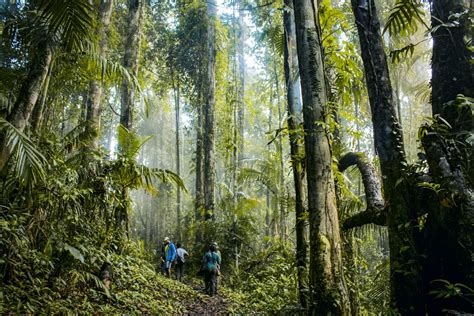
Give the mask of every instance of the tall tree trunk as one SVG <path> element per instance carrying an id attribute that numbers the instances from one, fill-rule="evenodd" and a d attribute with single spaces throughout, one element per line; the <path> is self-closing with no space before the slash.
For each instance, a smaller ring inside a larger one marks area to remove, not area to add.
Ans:
<path id="1" fill-rule="evenodd" d="M 391 294 L 393 303 L 402 315 L 423 314 L 423 306 L 420 269 L 414 234 L 414 215 L 410 212 L 408 202 L 408 193 L 404 182 L 396 184 L 403 178 L 406 161 L 401 125 L 398 123 L 390 80 L 387 61 L 380 32 L 380 25 L 375 6 L 374 0 L 351 0 L 359 36 L 371 109 L 374 132 L 375 148 L 380 160 L 381 170 L 383 178 L 384 196 L 389 206 L 388 230 L 390 241 Z"/>
<path id="2" fill-rule="evenodd" d="M 136 76 L 138 71 L 140 40 L 140 23 L 143 7 L 143 0 L 128 0 L 128 9 L 127 22 L 128 26 L 127 35 L 125 43 L 125 52 L 123 60 L 123 67 L 127 69 L 132 76 Z M 135 96 L 135 90 L 125 76 L 122 78 L 121 95 L 121 103 L 120 124 L 130 131 L 133 123 L 133 111 Z M 119 210 L 120 214 L 117 218 L 120 222 L 116 223 L 117 227 L 124 230 L 128 239 L 129 237 L 129 215 L 128 213 L 130 205 L 128 188 L 124 187 L 122 190 L 122 198 L 127 201 Z"/>
<path id="3" fill-rule="evenodd" d="M 474 96 L 474 67 L 472 63 L 473 53 L 466 45 L 466 41 L 472 39 L 472 35 L 469 32 L 472 9 L 468 7 L 466 0 L 434 0 L 432 3 L 432 27 L 436 29 L 433 35 L 432 72 L 432 109 L 433 115 L 439 114 L 450 123 L 455 131 L 465 130 L 471 131 L 474 126 L 472 111 L 469 107 L 459 108 L 453 104 L 449 105 L 445 105 L 446 102 L 454 100 L 459 93 L 470 97 Z M 442 24 L 454 21 L 459 22 L 457 26 L 453 27 L 439 26 Z"/>
<path id="4" fill-rule="evenodd" d="M 204 112 L 200 96 L 197 106 L 197 115 L 196 138 L 196 169 L 195 192 L 195 220 L 200 221 L 202 216 L 201 216 L 204 205 L 204 163 L 203 134 L 203 127 L 204 117 L 203 119 Z"/>
<path id="5" fill-rule="evenodd" d="M 296 35 L 292 0 L 285 0 L 285 6 L 288 8 L 284 12 L 283 18 L 284 22 L 285 40 L 284 45 L 284 65 L 287 99 L 288 116 L 287 121 L 289 134 L 292 169 L 295 188 L 296 244 L 296 264 L 298 275 L 298 286 L 300 302 L 302 307 L 306 308 L 308 303 L 307 272 L 307 257 L 308 243 L 306 239 L 306 226 L 304 201 L 303 174 L 303 170 L 301 161 L 304 154 L 300 147 L 299 141 L 302 131 L 300 126 L 302 123 L 302 115 L 297 109 L 298 99 L 297 90 L 298 66 L 298 62 L 296 48 Z"/>
<path id="6" fill-rule="evenodd" d="M 204 157 L 204 204 L 206 212 L 206 218 L 209 219 L 213 217 L 215 208 L 215 159 L 214 155 L 215 147 L 215 96 L 216 82 L 215 78 L 216 58 L 216 4 L 215 0 L 209 0 L 207 6 L 208 23 L 207 30 L 207 48 L 208 52 L 207 67 L 206 105 L 204 109 Z"/>
<path id="7" fill-rule="evenodd" d="M 139 54 L 140 44 L 140 27 L 144 0 L 128 0 L 127 31 L 127 35 L 125 43 L 125 52 L 123 60 L 123 67 L 129 71 L 130 75 L 136 76 L 138 71 Z M 128 79 L 124 76 L 122 80 L 121 93 L 121 109 L 120 124 L 130 130 L 133 124 L 133 108 L 135 97 L 135 91 Z"/>
<path id="8" fill-rule="evenodd" d="M 176 155 L 176 172 L 179 177 L 181 176 L 181 170 L 180 139 L 180 84 L 179 79 L 175 88 L 175 129 L 176 137 L 175 135 Z M 177 226 L 177 236 L 178 240 L 181 240 L 181 190 L 179 186 L 177 186 L 176 206 Z"/>
<path id="9" fill-rule="evenodd" d="M 50 79 L 51 79 L 52 69 L 54 64 L 54 60 L 52 60 L 49 66 L 43 89 L 42 88 L 41 96 L 37 102 L 34 108 L 32 115 L 32 119 L 31 128 L 33 132 L 37 132 L 40 127 L 42 126 L 43 120 L 43 116 L 45 111 L 45 107 L 46 101 L 48 94 Z"/>
<path id="10" fill-rule="evenodd" d="M 245 70 L 246 66 L 245 61 L 245 54 L 244 50 L 246 37 L 245 34 L 245 28 L 244 19 L 245 15 L 244 0 L 239 0 L 239 10 L 238 31 L 239 29 L 238 38 L 238 55 L 239 73 L 238 96 L 238 106 L 237 110 L 238 118 L 238 147 L 237 168 L 240 169 L 241 168 L 244 155 L 244 130 L 245 96 Z"/>
<path id="11" fill-rule="evenodd" d="M 275 99 L 278 111 L 278 145 L 277 145 L 280 163 L 280 168 L 279 187 L 280 189 L 278 193 L 279 221 L 279 230 L 280 238 L 284 241 L 286 238 L 286 207 L 287 203 L 286 198 L 285 170 L 283 148 L 283 137 L 281 132 L 282 128 L 282 120 L 283 118 L 280 101 L 280 91 L 279 87 L 280 85 L 278 73 L 277 68 L 277 64 L 275 47 L 273 45 L 273 71 L 274 75 L 275 95 Z"/>
<path id="12" fill-rule="evenodd" d="M 89 81 L 89 92 L 87 102 L 86 123 L 86 134 L 90 135 L 91 144 L 93 147 L 97 147 L 100 133 L 100 115 L 102 92 L 102 79 L 95 78 Z M 99 25 L 97 26 L 96 33 L 99 39 L 99 55 L 101 58 L 105 58 L 106 54 L 108 38 L 107 34 L 111 18 L 113 6 L 113 0 L 101 0 L 99 18 Z"/>
<path id="13" fill-rule="evenodd" d="M 462 151 L 459 147 L 472 148 L 466 138 L 471 135 L 474 125 L 472 111 L 469 106 L 460 107 L 456 102 L 451 102 L 460 94 L 474 98 L 474 67 L 471 62 L 474 55 L 466 44 L 467 38 L 472 39 L 472 35 L 469 31 L 473 1 L 468 5 L 468 1 L 454 0 L 434 0 L 432 4 L 432 27 L 437 30 L 433 33 L 432 77 L 432 110 L 436 120 L 437 113 L 450 123 L 452 129 L 449 134 L 439 128 L 444 123 L 438 120 L 430 126 L 426 126 L 427 131 L 421 139 L 424 148 L 432 179 L 444 189 L 436 195 L 438 202 L 429 213 L 427 223 L 427 233 L 429 237 L 426 241 L 428 258 L 426 262 L 424 283 L 427 291 L 442 290 L 445 285 L 435 281 L 440 279 L 474 288 L 474 215 L 474 191 L 472 187 L 473 175 L 472 163 L 473 159 L 472 150 Z M 441 300 L 428 295 L 428 308 L 430 314 L 438 314 L 447 309 L 468 313 L 474 312 L 474 304 L 458 297 Z M 448 27 L 440 25 L 449 22 L 458 22 L 453 26 Z"/>
<path id="14" fill-rule="evenodd" d="M 272 203 L 271 192 L 269 188 L 267 186 L 266 191 L 266 212 L 265 216 L 266 228 L 266 235 L 274 237 L 275 236 L 274 229 L 274 221 L 273 224 L 271 219 L 272 209 Z M 271 106 L 269 110 L 268 123 L 268 131 L 270 132 L 272 129 L 272 120 L 273 112 Z M 272 94 L 270 94 L 270 104 L 272 104 L 272 100 L 273 100 Z"/>
<path id="15" fill-rule="evenodd" d="M 309 306 L 310 313 L 323 315 L 330 314 L 350 314 L 350 308 L 347 289 L 344 279 L 342 265 L 341 241 L 332 167 L 332 159 L 328 132 L 326 128 L 328 111 L 326 107 L 326 96 L 322 56 L 321 33 L 318 21 L 318 9 L 314 2 L 307 0 L 293 0 L 294 6 L 298 57 L 303 99 L 303 110 L 305 134 L 305 145 L 308 191 L 308 210 L 310 218 L 310 288 L 311 300 Z"/>
<path id="16" fill-rule="evenodd" d="M 34 107 L 37 101 L 48 72 L 48 70 L 52 61 L 52 49 L 48 40 L 44 40 L 39 43 L 35 55 L 31 61 L 29 72 L 21 87 L 17 100 L 14 105 L 12 110 L 6 119 L 9 122 L 20 131 L 23 132 L 28 123 Z M 2 147 L 0 149 L 0 171 L 2 170 L 10 157 L 11 152 L 4 138 L 4 135 L 0 135 L 0 143 Z"/>

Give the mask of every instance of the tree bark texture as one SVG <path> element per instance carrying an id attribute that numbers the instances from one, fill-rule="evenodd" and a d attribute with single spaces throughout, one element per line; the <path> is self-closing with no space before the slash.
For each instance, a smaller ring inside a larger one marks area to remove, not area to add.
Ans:
<path id="1" fill-rule="evenodd" d="M 123 60 L 123 67 L 128 70 L 130 75 L 136 76 L 138 72 L 140 41 L 140 28 L 143 6 L 143 0 L 128 0 L 128 5 L 127 26 L 128 26 L 125 44 L 125 52 Z M 121 87 L 121 109 L 120 124 L 130 130 L 133 124 L 133 112 L 135 96 L 135 91 L 128 79 L 124 76 Z"/>
<path id="2" fill-rule="evenodd" d="M 474 97 L 474 67 L 471 62 L 474 55 L 466 45 L 474 33 L 469 33 L 472 16 L 472 0 L 468 8 L 468 1 L 456 0 L 434 0 L 432 5 L 433 48 L 432 63 L 432 108 L 435 121 L 431 126 L 425 126 L 426 132 L 421 140 L 426 153 L 426 159 L 430 168 L 429 173 L 434 183 L 441 185 L 442 190 L 436 193 L 437 205 L 433 205 L 428 214 L 426 229 L 426 250 L 427 258 L 424 269 L 425 273 L 424 285 L 427 292 L 442 289 L 444 285 L 436 281 L 440 279 L 474 288 L 474 192 L 472 186 L 473 173 L 472 168 L 472 146 L 464 140 L 471 134 L 474 126 L 472 109 L 468 107 L 459 107 L 453 100 L 460 94 L 469 97 Z M 442 300 L 428 295 L 428 310 L 430 314 L 439 314 L 448 309 L 466 313 L 474 313 L 474 304 L 460 297 L 453 297 Z M 437 113 L 453 127 L 447 133 L 438 127 L 445 124 L 436 118 Z M 467 150 L 460 150 L 464 145 Z"/>
<path id="3" fill-rule="evenodd" d="M 23 132 L 28 123 L 46 78 L 52 59 L 52 49 L 48 40 L 39 42 L 36 53 L 31 62 L 29 71 L 27 77 L 21 87 L 17 100 L 14 105 L 12 110 L 6 118 L 8 122 L 9 122 L 20 131 Z M 0 149 L 0 172 L 4 168 L 11 154 L 3 135 L 0 135 L 0 143 L 2 147 Z"/>
<path id="4" fill-rule="evenodd" d="M 214 216 L 215 204 L 215 124 L 215 99 L 216 81 L 215 77 L 216 59 L 216 4 L 215 0 L 210 0 L 207 4 L 208 25 L 207 28 L 207 50 L 208 54 L 207 59 L 207 78 L 206 95 L 204 113 L 204 142 L 203 146 L 204 150 L 204 205 L 206 212 L 206 218 L 209 219 Z"/>
<path id="5" fill-rule="evenodd" d="M 279 128 L 278 137 L 278 150 L 280 166 L 279 191 L 277 196 L 279 201 L 278 202 L 279 212 L 278 216 L 279 220 L 279 233 L 280 237 L 284 242 L 286 239 L 286 217 L 287 209 L 286 190 L 285 171 L 285 167 L 283 149 L 283 137 L 281 132 L 282 126 L 283 115 L 280 102 L 280 88 L 279 90 L 280 85 L 278 73 L 277 68 L 277 62 L 276 55 L 275 46 L 273 46 L 273 64 L 274 82 L 275 88 L 274 92 L 275 94 L 275 99 L 278 111 L 278 130 Z"/>
<path id="6" fill-rule="evenodd" d="M 310 313 L 319 315 L 334 314 L 350 314 L 350 305 L 348 299 L 348 293 L 344 279 L 342 264 L 341 241 L 333 175 L 331 165 L 332 159 L 328 132 L 325 125 L 327 121 L 326 96 L 322 55 L 321 34 L 318 21 L 318 11 L 315 3 L 309 0 L 293 0 L 294 6 L 298 57 L 303 99 L 303 110 L 305 134 L 305 145 L 308 191 L 308 208 L 310 219 L 310 290 L 311 300 L 309 306 Z"/>
<path id="7" fill-rule="evenodd" d="M 468 49 L 467 42 L 472 39 L 472 34 L 469 34 L 470 23 L 470 12 L 465 0 L 434 0 L 432 3 L 432 26 L 433 30 L 432 77 L 431 83 L 432 87 L 432 109 L 433 115 L 439 114 L 450 123 L 455 131 L 465 130 L 471 131 L 474 126 L 472 110 L 468 108 L 459 109 L 455 106 L 446 105 L 446 102 L 454 100 L 458 94 L 462 94 L 466 96 L 474 97 L 474 66 L 471 61 L 474 57 L 474 53 Z"/>
<path id="8" fill-rule="evenodd" d="M 427 219 L 425 244 L 427 259 L 424 266 L 425 278 L 425 285 L 427 292 L 444 289 L 444 284 L 435 280 L 446 280 L 453 284 L 462 284 L 473 289 L 474 285 L 474 195 L 473 189 L 460 165 L 452 162 L 450 158 L 453 154 L 446 142 L 434 129 L 429 134 L 421 139 L 425 149 L 427 161 L 430 168 L 430 174 L 436 183 L 440 184 L 443 189 L 436 194 L 437 205 L 430 208 Z M 441 300 L 433 296 L 428 296 L 428 310 L 430 314 L 436 315 L 447 309 L 465 313 L 474 313 L 474 308 L 473 302 L 455 296 L 447 299 Z"/>
<path id="9" fill-rule="evenodd" d="M 89 90 L 87 102 L 86 122 L 86 134 L 90 135 L 91 143 L 92 147 L 97 147 L 100 131 L 100 116 L 102 92 L 102 79 L 95 78 L 89 81 Z M 101 58 L 105 58 L 106 54 L 108 38 L 107 34 L 112 14 L 113 4 L 113 0 L 101 0 L 99 18 L 99 23 L 96 30 L 96 34 L 99 39 L 99 55 Z"/>
<path id="10" fill-rule="evenodd" d="M 296 242 L 296 265 L 298 273 L 298 286 L 300 303 L 303 308 L 307 307 L 308 298 L 307 277 L 307 257 L 308 243 L 306 239 L 306 218 L 304 202 L 303 170 L 301 160 L 304 155 L 300 143 L 300 136 L 302 131 L 300 127 L 301 122 L 300 115 L 297 110 L 298 97 L 296 88 L 298 73 L 298 62 L 296 48 L 296 34 L 294 22 L 294 16 L 292 0 L 285 0 L 285 6 L 289 9 L 284 11 L 283 19 L 284 23 L 285 38 L 284 47 L 284 65 L 287 100 L 287 106 L 288 114 L 287 121 L 289 133 L 291 160 L 295 190 Z"/>
<path id="11" fill-rule="evenodd" d="M 422 297 L 421 276 L 414 234 L 415 234 L 414 220 L 416 216 L 410 212 L 408 204 L 408 192 L 402 179 L 406 162 L 402 132 L 397 119 L 387 61 L 380 32 L 380 24 L 377 14 L 374 0 L 351 0 L 352 6 L 359 35 L 361 50 L 371 109 L 374 134 L 375 148 L 380 160 L 385 199 L 390 208 L 388 219 L 388 229 L 390 241 L 391 279 L 391 295 L 393 303 L 402 315 L 413 315 L 422 314 L 424 309 Z"/>
<path id="12" fill-rule="evenodd" d="M 203 107 L 201 101 L 200 97 L 197 106 L 197 118 L 196 135 L 196 169 L 195 192 L 195 220 L 197 221 L 201 220 L 201 216 L 204 205 L 204 163 L 203 134 L 203 125 L 204 119 L 203 117 L 204 113 Z"/>

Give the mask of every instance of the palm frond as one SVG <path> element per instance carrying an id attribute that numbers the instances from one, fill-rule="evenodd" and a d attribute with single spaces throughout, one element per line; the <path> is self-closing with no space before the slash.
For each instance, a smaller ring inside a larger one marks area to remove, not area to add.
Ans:
<path id="1" fill-rule="evenodd" d="M 431 96 L 431 88 L 429 83 L 427 82 L 423 82 L 411 88 L 409 92 L 414 93 L 416 99 L 420 102 L 424 104 L 425 104 L 429 103 Z"/>
<path id="2" fill-rule="evenodd" d="M 239 171 L 238 180 L 239 182 L 252 181 L 256 181 L 264 186 L 273 193 L 277 193 L 278 189 L 276 185 L 276 181 L 272 178 L 272 174 L 267 172 L 258 170 L 253 168 L 241 168 Z"/>
<path id="3" fill-rule="evenodd" d="M 175 184 L 186 193 L 188 192 L 183 180 L 175 173 L 171 171 L 166 169 L 162 169 L 154 168 L 155 169 L 151 169 L 153 176 L 157 178 L 162 182 L 166 184 L 169 183 L 173 183 Z"/>
<path id="4" fill-rule="evenodd" d="M 87 63 L 89 68 L 93 70 L 100 75 L 100 81 L 107 77 L 120 84 L 124 78 L 130 86 L 130 88 L 135 90 L 140 97 L 140 98 L 144 103 L 146 107 L 146 112 L 148 113 L 150 102 L 149 97 L 145 96 L 145 95 L 141 88 L 138 78 L 129 72 L 128 69 L 119 63 L 111 60 L 100 54 L 97 47 L 90 41 L 83 41 L 83 49 L 80 53 L 80 57 L 84 58 Z M 148 75 L 153 75 L 150 71 Z"/>
<path id="5" fill-rule="evenodd" d="M 80 49 L 85 39 L 90 38 L 94 25 L 94 9 L 89 0 L 39 0 L 36 2 L 39 14 L 39 18 L 42 22 L 47 24 L 49 32 L 54 36 L 59 36 L 63 44 L 68 51 L 72 51 Z"/>
<path id="6" fill-rule="evenodd" d="M 45 166 L 48 164 L 45 158 L 35 146 L 34 146 L 29 138 L 6 120 L 0 117 L 0 131 L 3 131 L 5 136 L 6 144 L 11 152 L 11 155 L 13 163 L 12 167 L 20 180 L 23 184 L 32 184 L 44 179 L 45 175 Z"/>
<path id="7" fill-rule="evenodd" d="M 401 35 L 407 35 L 412 34 L 416 32 L 418 28 L 418 24 L 420 23 L 424 25 L 429 29 L 429 27 L 424 23 L 423 17 L 425 14 L 423 11 L 423 6 L 421 2 L 417 0 L 397 0 L 392 10 L 391 11 L 386 24 L 384 28 L 383 33 L 384 33 L 388 30 L 390 35 L 392 36 L 400 34 Z"/>

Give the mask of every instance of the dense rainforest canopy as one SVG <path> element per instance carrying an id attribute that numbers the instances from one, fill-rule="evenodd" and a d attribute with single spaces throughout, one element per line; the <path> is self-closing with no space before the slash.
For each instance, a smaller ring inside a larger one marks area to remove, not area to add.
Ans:
<path id="1" fill-rule="evenodd" d="M 430 315 L 474 313 L 474 137 L 473 133 L 474 83 L 474 1 L 469 0 L 4 0 L 0 2 L 0 314 L 100 313 L 142 314 L 283 313 L 319 315 Z M 206 296 L 199 274 L 203 272 L 202 258 L 211 243 L 216 243 L 221 262 L 217 296 Z M 162 258 L 169 259 L 170 245 L 162 245 L 166 236 L 189 252 L 182 282 L 161 273 Z"/>

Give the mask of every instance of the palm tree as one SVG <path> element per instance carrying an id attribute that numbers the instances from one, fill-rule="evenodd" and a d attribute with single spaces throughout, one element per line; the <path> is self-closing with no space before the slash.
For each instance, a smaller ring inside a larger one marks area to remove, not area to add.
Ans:
<path id="1" fill-rule="evenodd" d="M 53 59 L 53 52 L 57 53 L 60 49 L 66 52 L 82 51 L 86 45 L 86 41 L 90 38 L 93 24 L 92 7 L 88 0 L 69 1 L 65 0 L 39 0 L 28 2 L 24 8 L 16 7 L 18 11 L 24 10 L 29 12 L 21 18 L 13 21 L 8 27 L 21 30 L 25 33 L 23 38 L 28 39 L 31 47 L 32 55 L 30 59 L 28 75 L 21 85 L 17 99 L 12 109 L 6 116 L 6 120 L 21 133 L 29 123 L 30 118 L 43 86 Z M 5 138 L 5 134 L 0 134 L 0 170 L 2 170 L 13 152 L 9 140 Z"/>

